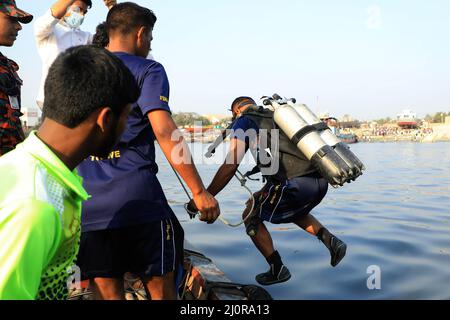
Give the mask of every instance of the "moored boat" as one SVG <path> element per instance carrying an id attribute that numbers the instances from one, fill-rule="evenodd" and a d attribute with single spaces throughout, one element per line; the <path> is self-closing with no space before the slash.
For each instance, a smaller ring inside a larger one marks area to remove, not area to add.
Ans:
<path id="1" fill-rule="evenodd" d="M 334 134 L 343 142 L 347 144 L 351 144 L 359 142 L 358 141 L 358 136 L 352 133 L 342 133 L 340 129 L 338 120 L 336 118 L 327 116 L 326 117 L 322 117 L 321 120 L 325 122 Z"/>
<path id="2" fill-rule="evenodd" d="M 358 141 L 358 137 L 354 134 L 351 133 L 347 134 L 337 134 L 336 136 L 343 142 L 347 144 L 351 144 L 359 142 Z"/>
<path id="3" fill-rule="evenodd" d="M 397 124 L 400 128 L 409 129 L 417 128 L 418 124 L 418 122 L 417 115 L 410 110 L 403 110 L 402 113 L 398 114 L 397 117 Z"/>

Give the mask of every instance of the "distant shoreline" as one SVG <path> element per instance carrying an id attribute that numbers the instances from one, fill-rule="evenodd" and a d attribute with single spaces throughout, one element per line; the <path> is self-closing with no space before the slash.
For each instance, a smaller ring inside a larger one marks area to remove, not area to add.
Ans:
<path id="1" fill-rule="evenodd" d="M 374 137 L 372 138 L 359 140 L 358 143 L 403 143 L 407 142 L 424 143 L 446 142 L 450 142 L 450 139 L 442 139 L 432 140 L 428 141 L 424 139 L 412 139 L 414 138 L 408 139 L 399 139 L 396 137 Z"/>
<path id="2" fill-rule="evenodd" d="M 372 129 L 362 128 L 355 129 L 352 133 L 357 135 L 359 142 L 384 142 L 388 143 L 401 142 L 420 142 L 424 143 L 443 142 L 450 142 L 450 124 L 440 124 L 427 127 L 412 129 L 401 129 L 391 126 L 387 126 L 377 127 Z"/>

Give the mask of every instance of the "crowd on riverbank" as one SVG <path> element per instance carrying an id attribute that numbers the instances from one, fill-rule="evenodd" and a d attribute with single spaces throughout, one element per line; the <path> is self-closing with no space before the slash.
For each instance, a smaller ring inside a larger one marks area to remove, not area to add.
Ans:
<path id="1" fill-rule="evenodd" d="M 360 142 L 389 142 L 406 141 L 427 142 L 446 141 L 450 141 L 450 126 L 443 126 L 434 128 L 432 127 L 427 127 L 412 129 L 405 129 L 398 127 L 387 127 L 383 126 L 367 130 L 360 129 L 356 129 L 355 133 L 358 137 Z"/>

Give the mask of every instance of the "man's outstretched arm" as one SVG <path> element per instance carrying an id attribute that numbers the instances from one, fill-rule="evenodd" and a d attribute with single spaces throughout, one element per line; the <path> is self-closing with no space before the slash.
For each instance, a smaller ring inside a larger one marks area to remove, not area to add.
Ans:
<path id="1" fill-rule="evenodd" d="M 202 214 L 201 220 L 210 223 L 214 222 L 220 214 L 220 209 L 217 201 L 206 189 L 193 162 L 189 148 L 173 120 L 169 112 L 164 110 L 155 110 L 148 113 L 148 117 L 157 140 L 163 152 L 171 165 L 180 175 L 187 184 L 193 195 L 193 199 L 196 206 Z"/>
<path id="2" fill-rule="evenodd" d="M 214 196 L 221 192 L 233 177 L 237 170 L 247 150 L 246 142 L 238 139 L 232 139 L 230 145 L 230 149 L 224 162 L 217 172 L 212 181 L 207 189 L 210 193 Z"/>

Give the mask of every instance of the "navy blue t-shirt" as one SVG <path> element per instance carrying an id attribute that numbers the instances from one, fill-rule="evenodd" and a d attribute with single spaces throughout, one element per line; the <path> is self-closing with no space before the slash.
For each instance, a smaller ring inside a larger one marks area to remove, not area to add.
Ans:
<path id="1" fill-rule="evenodd" d="M 84 180 L 83 184 L 91 198 L 83 204 L 82 217 L 82 232 L 124 227 L 167 219 L 173 214 L 169 206 L 157 177 L 158 167 L 155 161 L 155 137 L 148 117 L 148 113 L 155 110 L 165 110 L 169 112 L 169 82 L 163 66 L 157 62 L 125 53 L 115 53 L 131 71 L 135 77 L 141 92 L 139 99 L 133 106 L 127 121 L 127 126 L 120 140 L 107 159 L 97 159 L 91 156 L 80 164 L 78 171 Z"/>
<path id="2" fill-rule="evenodd" d="M 235 122 L 232 127 L 232 133 L 230 138 L 233 139 L 237 139 L 243 141 L 245 141 L 247 145 L 248 145 L 250 141 L 254 141 L 253 140 L 259 132 L 259 128 L 258 127 L 254 121 L 244 116 L 240 116 Z"/>

